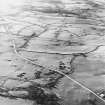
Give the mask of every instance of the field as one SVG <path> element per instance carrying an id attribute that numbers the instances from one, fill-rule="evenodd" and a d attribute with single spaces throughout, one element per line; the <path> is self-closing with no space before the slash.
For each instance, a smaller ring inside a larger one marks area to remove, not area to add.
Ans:
<path id="1" fill-rule="evenodd" d="M 0 105 L 104 105 L 105 103 L 105 34 L 105 12 L 105 5 L 104 1 L 78 0 L 70 1 L 72 0 L 58 1 L 56 0 L 36 1 L 33 0 L 21 6 L 21 9 L 16 8 L 16 12 L 7 13 L 0 16 Z"/>

